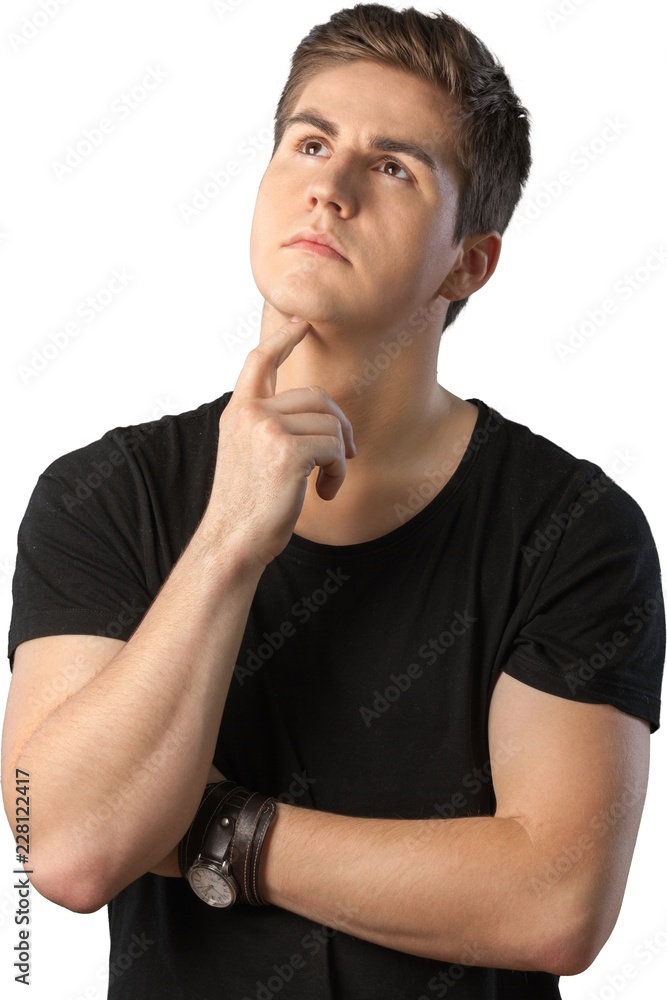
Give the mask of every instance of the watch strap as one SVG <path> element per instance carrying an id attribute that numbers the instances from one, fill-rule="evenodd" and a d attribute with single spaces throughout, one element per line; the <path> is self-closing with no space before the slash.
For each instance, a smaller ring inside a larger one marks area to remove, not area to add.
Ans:
<path id="1" fill-rule="evenodd" d="M 204 861 L 220 864 L 226 859 L 230 862 L 228 870 L 239 890 L 239 900 L 255 905 L 267 905 L 259 892 L 259 861 L 264 840 L 269 827 L 276 814 L 276 799 L 259 792 L 252 792 L 233 781 L 227 780 L 207 785 L 198 811 L 190 827 L 178 846 L 179 869 L 184 878 L 198 856 Z"/>
<path id="2" fill-rule="evenodd" d="M 196 857 L 203 841 L 208 827 L 218 807 L 225 798 L 237 787 L 237 783 L 228 779 L 222 781 L 207 784 L 196 814 L 188 830 L 178 845 L 178 863 L 182 878 L 186 876 Z"/>
<path id="3" fill-rule="evenodd" d="M 219 798 L 210 821 L 203 832 L 199 852 L 203 858 L 220 863 L 224 860 L 227 850 L 236 830 L 238 816 L 247 800 L 248 792 L 242 787 L 233 782 L 233 788 L 229 793 Z"/>
<path id="4" fill-rule="evenodd" d="M 259 792 L 249 793 L 244 789 L 246 797 L 237 817 L 232 838 L 230 859 L 232 872 L 241 889 L 244 899 L 252 905 L 267 905 L 259 892 L 259 860 L 266 832 L 275 816 L 276 808 L 276 799 Z M 224 815 L 232 802 L 230 798 L 220 811 Z"/>

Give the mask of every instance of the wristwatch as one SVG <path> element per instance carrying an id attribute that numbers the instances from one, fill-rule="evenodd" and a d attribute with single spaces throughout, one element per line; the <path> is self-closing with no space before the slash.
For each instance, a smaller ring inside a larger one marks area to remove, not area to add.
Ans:
<path id="1" fill-rule="evenodd" d="M 187 833 L 179 845 L 179 865 L 182 875 L 187 878 L 193 890 L 203 901 L 215 906 L 231 906 L 237 897 L 238 888 L 236 883 L 227 871 L 228 865 L 223 867 L 221 863 L 224 859 L 225 850 L 223 844 L 215 845 L 218 849 L 223 848 L 221 854 L 206 855 L 200 850 L 193 862 L 191 857 L 192 845 L 204 845 L 204 840 L 215 818 L 216 810 L 228 795 L 237 787 L 235 781 L 226 780 L 207 784 L 197 813 Z"/>
<path id="2" fill-rule="evenodd" d="M 222 908 L 229 907 L 235 903 L 239 894 L 239 887 L 231 872 L 230 861 L 227 855 L 233 831 L 233 823 L 226 815 L 212 821 L 208 838 L 201 851 L 187 873 L 187 878 L 194 892 L 209 905 Z"/>
<path id="3" fill-rule="evenodd" d="M 188 833 L 179 847 L 179 863 L 191 887 L 197 896 L 209 905 L 220 908 L 229 908 L 237 902 L 245 901 L 254 905 L 266 905 L 259 893 L 257 876 L 260 853 L 265 834 L 275 814 L 276 800 L 261 793 L 253 793 L 232 781 L 226 781 L 207 785 L 201 805 Z M 193 860 L 191 854 L 200 845 Z"/>

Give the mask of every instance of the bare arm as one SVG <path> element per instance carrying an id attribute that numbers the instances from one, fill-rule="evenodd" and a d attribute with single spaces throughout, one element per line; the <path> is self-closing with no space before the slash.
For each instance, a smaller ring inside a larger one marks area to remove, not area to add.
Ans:
<path id="1" fill-rule="evenodd" d="M 350 817 L 279 803 L 276 818 L 267 833 L 259 868 L 260 889 L 265 900 L 325 925 L 390 948 L 451 963 L 575 975 L 589 966 L 612 932 L 622 902 L 646 790 L 649 755 L 649 724 L 608 705 L 578 703 L 544 693 L 501 673 L 493 693 L 488 737 L 497 805 L 496 816 L 446 819 L 382 819 Z"/>
<path id="2" fill-rule="evenodd" d="M 221 416 L 215 474 L 208 505 L 198 528 L 129 641 L 112 656 L 118 640 L 89 638 L 103 648 L 79 658 L 78 675 L 52 705 L 45 698 L 55 664 L 63 665 L 63 639 L 73 648 L 86 649 L 85 636 L 47 636 L 18 645 L 3 732 L 3 800 L 11 824 L 15 766 L 30 774 L 31 819 L 30 880 L 48 899 L 80 912 L 96 910 L 131 882 L 163 861 L 186 831 L 199 804 L 213 755 L 235 661 L 257 585 L 266 566 L 288 543 L 301 509 L 310 472 L 320 465 L 316 489 L 324 499 L 333 499 L 344 480 L 346 457 L 354 454 L 351 425 L 336 403 L 322 390 L 309 386 L 275 394 L 277 369 L 308 331 L 307 322 L 286 323 L 249 353 L 233 393 Z"/>
<path id="3" fill-rule="evenodd" d="M 87 683 L 57 707 L 32 734 L 18 756 L 16 766 L 30 773 L 31 879 L 39 891 L 57 903 L 86 912 L 98 906 L 161 860 L 185 832 L 199 803 L 213 757 L 219 726 L 238 650 L 260 574 L 256 568 L 245 564 L 235 550 L 219 547 L 214 560 L 210 548 L 195 534 L 130 640 Z"/>
<path id="4" fill-rule="evenodd" d="M 178 843 L 162 860 L 158 862 L 150 869 L 150 873 L 167 877 L 181 877 L 178 861 Z M 221 773 L 213 764 L 206 779 L 206 783 L 223 781 L 226 776 Z"/>

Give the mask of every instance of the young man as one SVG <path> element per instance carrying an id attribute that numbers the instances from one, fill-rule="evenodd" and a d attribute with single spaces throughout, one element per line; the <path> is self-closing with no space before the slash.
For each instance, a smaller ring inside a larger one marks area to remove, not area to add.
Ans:
<path id="1" fill-rule="evenodd" d="M 112 997 L 385 998 L 558 998 L 558 977 L 586 969 L 611 933 L 622 901 L 646 789 L 649 733 L 658 729 L 665 632 L 658 556 L 639 505 L 591 462 L 580 460 L 477 399 L 461 400 L 436 383 L 439 337 L 467 299 L 490 278 L 530 165 L 527 116 L 491 53 L 456 20 L 371 4 L 339 12 L 300 43 L 278 108 L 274 152 L 259 189 L 251 237 L 252 272 L 265 301 L 259 346 L 250 353 L 233 391 L 191 412 L 112 432 L 53 463 L 40 478 L 20 530 L 10 641 L 14 670 L 4 729 L 5 809 L 13 807 L 14 766 L 29 774 L 32 796 L 30 878 L 46 897 L 84 914 L 109 903 Z M 223 777 L 272 804 L 248 872 L 225 850 L 194 879 L 176 848 L 193 840 L 195 857 L 210 833 L 198 820 Z M 258 906 L 213 897 L 232 875 L 231 885 L 252 884 Z M 86 494 L 79 484 L 93 469 L 105 479 Z M 61 691 L 57 708 L 39 693 Z"/>

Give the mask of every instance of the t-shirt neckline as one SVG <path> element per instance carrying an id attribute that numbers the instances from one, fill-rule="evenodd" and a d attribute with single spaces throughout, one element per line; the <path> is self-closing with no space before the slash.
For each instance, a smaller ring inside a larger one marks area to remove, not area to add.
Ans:
<path id="1" fill-rule="evenodd" d="M 401 545 L 408 540 L 439 512 L 460 488 L 474 466 L 480 449 L 474 444 L 480 430 L 487 421 L 492 410 L 482 400 L 473 397 L 465 400 L 476 405 L 478 409 L 478 415 L 467 447 L 452 475 L 441 489 L 429 499 L 425 499 L 424 505 L 410 518 L 390 531 L 373 539 L 360 542 L 341 545 L 318 542 L 293 533 L 283 553 L 296 558 L 306 555 L 313 557 L 321 556 L 328 560 L 333 556 L 355 557 L 360 556 L 364 557 Z"/>

